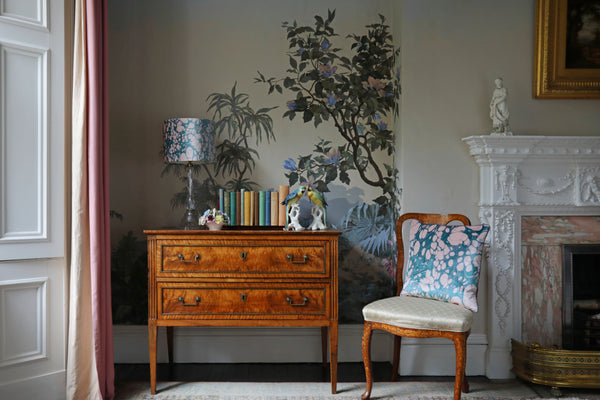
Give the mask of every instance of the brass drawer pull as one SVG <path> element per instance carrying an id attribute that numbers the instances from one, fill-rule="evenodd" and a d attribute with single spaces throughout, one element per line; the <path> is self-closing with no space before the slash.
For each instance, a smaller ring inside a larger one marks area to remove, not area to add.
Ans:
<path id="1" fill-rule="evenodd" d="M 289 297 L 286 298 L 286 301 L 292 306 L 306 306 L 309 300 L 307 296 L 303 297 L 303 303 L 294 304 L 292 299 Z"/>
<path id="2" fill-rule="evenodd" d="M 200 259 L 200 255 L 196 253 L 193 260 L 185 260 L 184 255 L 180 253 L 176 256 L 180 259 L 179 260 L 185 263 L 191 263 L 196 262 Z"/>
<path id="3" fill-rule="evenodd" d="M 200 296 L 196 296 L 195 299 L 195 303 L 190 303 L 186 304 L 184 298 L 180 296 L 179 298 L 178 296 L 178 301 L 184 305 L 182 306 L 196 306 L 200 303 L 201 299 Z"/>
<path id="4" fill-rule="evenodd" d="M 309 258 L 310 257 L 306 254 L 304 255 L 302 260 L 300 261 L 294 261 L 293 258 L 292 254 L 287 254 L 286 257 L 291 263 L 296 264 L 306 264 Z"/>

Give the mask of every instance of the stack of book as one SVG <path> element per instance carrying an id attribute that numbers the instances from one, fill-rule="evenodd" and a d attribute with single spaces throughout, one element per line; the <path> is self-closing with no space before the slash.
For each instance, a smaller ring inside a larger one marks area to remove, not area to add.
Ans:
<path id="1" fill-rule="evenodd" d="M 289 185 L 280 185 L 278 191 L 271 190 L 255 191 L 242 190 L 237 192 L 229 192 L 223 189 L 219 189 L 219 209 L 229 217 L 229 225 L 236 226 L 284 226 L 286 222 L 285 206 L 281 204 L 289 193 Z"/>

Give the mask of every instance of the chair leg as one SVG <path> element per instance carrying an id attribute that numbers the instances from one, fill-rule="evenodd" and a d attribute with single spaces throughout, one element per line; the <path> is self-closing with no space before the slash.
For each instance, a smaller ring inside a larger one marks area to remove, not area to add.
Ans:
<path id="1" fill-rule="evenodd" d="M 365 321 L 362 339 L 362 353 L 365 371 L 366 379 L 367 386 L 365 392 L 361 395 L 361 399 L 366 400 L 370 399 L 373 381 L 372 376 L 371 356 L 370 351 L 370 345 L 372 334 L 372 327 L 371 322 Z"/>
<path id="2" fill-rule="evenodd" d="M 456 359 L 456 372 L 454 392 L 454 400 L 461 400 L 461 392 L 465 387 L 465 377 L 466 355 L 466 342 L 468 334 L 457 334 L 453 339 L 455 345 Z M 467 391 L 468 389 L 468 383 L 467 385 Z"/>
<path id="3" fill-rule="evenodd" d="M 465 393 L 469 393 L 470 390 L 469 385 L 466 374 L 466 372 L 463 378 L 462 392 Z"/>
<path id="4" fill-rule="evenodd" d="M 396 335 L 394 335 L 394 339 L 393 358 L 392 370 L 391 381 L 395 381 L 398 375 L 399 371 L 400 352 L 401 344 L 401 337 Z"/>

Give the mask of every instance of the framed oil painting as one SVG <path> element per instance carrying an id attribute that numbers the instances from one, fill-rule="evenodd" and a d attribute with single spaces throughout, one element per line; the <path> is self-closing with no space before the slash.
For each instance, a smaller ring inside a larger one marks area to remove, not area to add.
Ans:
<path id="1" fill-rule="evenodd" d="M 536 0 L 536 35 L 534 73 L 534 98 L 543 98 L 600 99 L 600 0 Z"/>

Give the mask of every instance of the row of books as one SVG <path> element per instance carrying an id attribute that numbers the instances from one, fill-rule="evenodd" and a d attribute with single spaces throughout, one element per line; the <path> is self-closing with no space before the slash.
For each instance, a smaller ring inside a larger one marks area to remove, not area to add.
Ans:
<path id="1" fill-rule="evenodd" d="M 242 190 L 237 192 L 229 192 L 219 188 L 219 209 L 229 217 L 229 225 L 250 226 L 284 226 L 286 223 L 286 218 L 285 205 L 281 204 L 289 193 L 289 185 L 280 185 L 278 191 L 271 190 L 255 191 Z"/>

